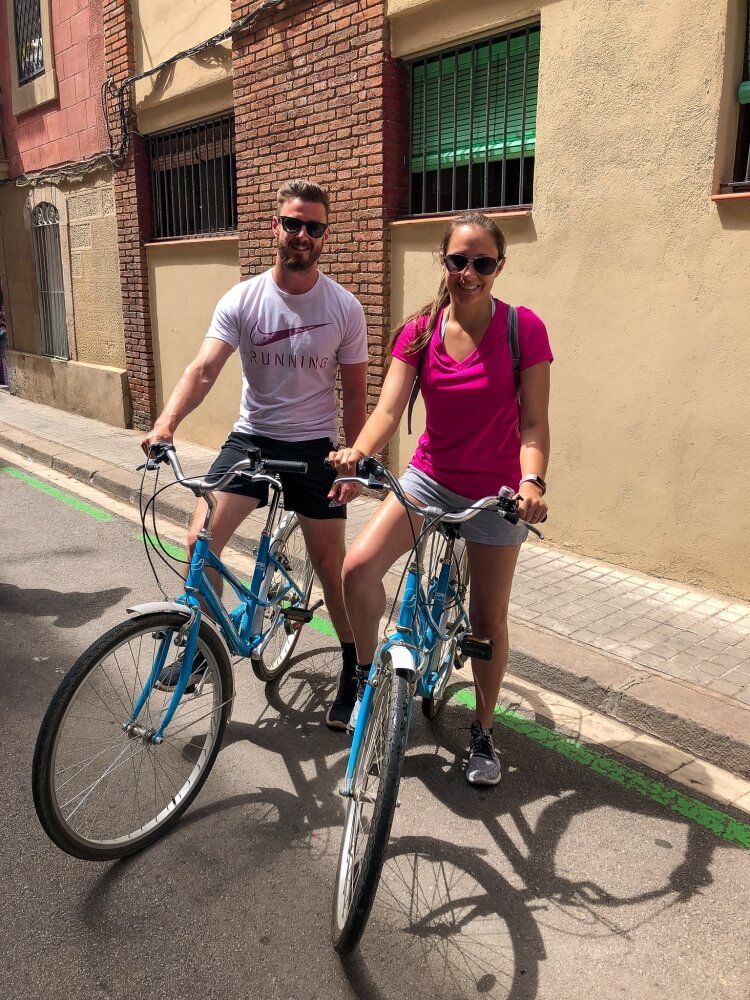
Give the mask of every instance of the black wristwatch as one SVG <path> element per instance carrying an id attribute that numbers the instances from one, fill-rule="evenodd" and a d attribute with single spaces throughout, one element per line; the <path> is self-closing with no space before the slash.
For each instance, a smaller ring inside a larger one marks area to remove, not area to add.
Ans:
<path id="1" fill-rule="evenodd" d="M 546 483 L 542 477 L 536 474 L 529 474 L 522 477 L 519 484 L 519 488 L 525 482 L 532 482 L 540 488 L 543 497 L 548 489 Z"/>

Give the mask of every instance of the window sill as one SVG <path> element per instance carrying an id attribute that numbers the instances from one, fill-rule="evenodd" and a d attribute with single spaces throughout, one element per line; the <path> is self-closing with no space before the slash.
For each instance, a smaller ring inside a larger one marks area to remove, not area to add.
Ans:
<path id="1" fill-rule="evenodd" d="M 389 224 L 393 227 L 399 227 L 416 224 L 437 223 L 448 222 L 468 210 L 458 210 L 454 212 L 415 216 L 394 220 Z M 506 210 L 487 210 L 482 213 L 493 219 L 517 218 L 528 217 L 532 216 L 532 206 L 525 206 Z M 482 212 L 481 209 L 473 210 Z"/>
<path id="2" fill-rule="evenodd" d="M 729 201 L 750 201 L 750 191 L 742 191 L 744 192 L 724 193 L 715 194 L 711 196 L 711 200 L 715 203 Z"/>
<path id="3" fill-rule="evenodd" d="M 223 235 L 209 236 L 200 236 L 180 238 L 169 238 L 145 242 L 144 244 L 145 248 L 178 246 L 226 242 L 238 242 L 238 235 Z"/>

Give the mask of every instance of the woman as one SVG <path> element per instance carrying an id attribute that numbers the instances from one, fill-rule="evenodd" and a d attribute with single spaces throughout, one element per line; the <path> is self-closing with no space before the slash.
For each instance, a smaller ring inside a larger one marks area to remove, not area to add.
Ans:
<path id="1" fill-rule="evenodd" d="M 462 509 L 506 484 L 518 492 L 520 518 L 531 524 L 541 522 L 547 514 L 545 476 L 549 451 L 548 410 L 551 352 L 544 324 L 531 310 L 519 307 L 520 390 L 517 394 L 508 336 L 508 306 L 492 298 L 492 285 L 505 263 L 505 238 L 493 220 L 477 211 L 455 217 L 446 229 L 439 249 L 443 275 L 436 299 L 397 329 L 392 344 L 393 359 L 377 406 L 353 446 L 331 454 L 330 459 L 342 474 L 353 475 L 356 461 L 383 448 L 395 434 L 421 364 L 420 385 L 426 412 L 426 429 L 401 483 L 408 496 L 419 503 Z M 468 554 L 471 581 L 469 614 L 473 633 L 495 643 L 491 661 L 472 660 L 476 691 L 476 718 L 472 724 L 466 778 L 471 784 L 494 785 L 501 779 L 501 767 L 492 741 L 493 714 L 508 657 L 507 609 L 520 546 L 529 532 L 523 523 L 513 526 L 491 511 L 484 511 L 461 527 Z M 390 495 L 348 551 L 343 570 L 345 604 L 355 638 L 358 664 L 368 670 L 377 647 L 379 622 L 385 607 L 384 573 L 413 543 L 408 512 Z M 355 678 L 343 679 L 330 713 L 345 714 L 354 702 Z M 339 489 L 334 483 L 330 496 L 335 500 Z"/>

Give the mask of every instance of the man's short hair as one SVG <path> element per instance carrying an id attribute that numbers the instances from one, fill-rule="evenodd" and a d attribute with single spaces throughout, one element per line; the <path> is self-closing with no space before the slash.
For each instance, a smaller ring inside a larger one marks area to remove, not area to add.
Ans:
<path id="1" fill-rule="evenodd" d="M 330 204 L 328 194 L 320 185 L 305 179 L 295 179 L 286 183 L 279 188 L 277 195 L 277 203 L 279 211 L 284 203 L 295 198 L 305 201 L 319 203 L 324 206 L 327 219 L 330 209 Z"/>

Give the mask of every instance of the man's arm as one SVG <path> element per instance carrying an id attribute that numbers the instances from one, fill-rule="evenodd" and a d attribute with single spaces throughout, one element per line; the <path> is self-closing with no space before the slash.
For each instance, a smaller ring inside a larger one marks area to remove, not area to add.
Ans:
<path id="1" fill-rule="evenodd" d="M 367 362 L 355 364 L 340 364 L 342 389 L 343 429 L 347 445 L 351 446 L 359 435 L 366 421 L 367 367 Z"/>
<path id="2" fill-rule="evenodd" d="M 199 406 L 213 385 L 227 360 L 235 350 L 230 344 L 215 338 L 206 338 L 194 360 L 189 364 L 180 378 L 162 412 L 157 419 L 153 428 L 141 442 L 142 449 L 148 454 L 150 447 L 158 442 L 171 442 L 176 428 L 187 415 Z"/>

